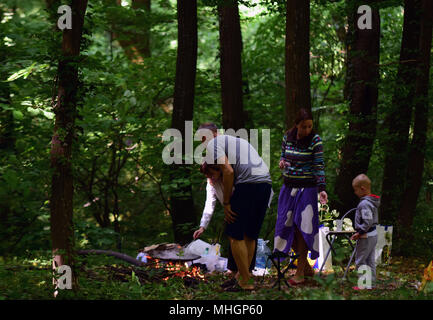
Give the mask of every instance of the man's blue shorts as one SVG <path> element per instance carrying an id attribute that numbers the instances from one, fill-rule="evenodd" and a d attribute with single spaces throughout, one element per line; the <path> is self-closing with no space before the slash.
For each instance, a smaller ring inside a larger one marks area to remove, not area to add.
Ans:
<path id="1" fill-rule="evenodd" d="M 240 184 L 236 184 L 234 192 L 230 200 L 231 208 L 232 211 L 237 214 L 235 222 L 231 223 L 227 223 L 225 232 L 229 236 L 238 240 L 243 240 L 245 235 L 252 239 L 257 240 L 264 218 L 268 205 L 271 192 L 271 184 L 267 183 L 244 183 Z"/>

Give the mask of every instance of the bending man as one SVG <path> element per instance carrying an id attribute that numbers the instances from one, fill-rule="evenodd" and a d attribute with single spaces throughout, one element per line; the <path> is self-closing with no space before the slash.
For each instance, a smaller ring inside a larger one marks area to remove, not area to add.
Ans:
<path id="1" fill-rule="evenodd" d="M 256 241 L 259 235 L 266 211 L 272 195 L 271 180 L 268 167 L 253 147 L 244 139 L 228 135 L 219 135 L 217 127 L 211 123 L 206 123 L 201 125 L 199 129 L 209 129 L 211 134 L 210 141 L 203 137 L 202 142 L 207 143 L 206 150 L 206 163 L 217 163 L 222 172 L 224 189 L 224 210 L 226 226 L 225 232 L 228 235 L 233 256 L 240 274 L 238 283 L 241 288 L 247 290 L 253 290 L 254 286 L 250 281 L 249 267 L 253 258 Z M 233 186 L 236 187 L 232 194 Z"/>

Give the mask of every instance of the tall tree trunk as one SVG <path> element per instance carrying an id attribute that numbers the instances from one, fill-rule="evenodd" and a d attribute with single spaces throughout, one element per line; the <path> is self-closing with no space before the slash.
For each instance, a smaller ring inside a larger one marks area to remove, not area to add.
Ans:
<path id="1" fill-rule="evenodd" d="M 194 101 L 198 38 L 197 31 L 197 0 L 191 0 L 187 1 L 177 0 L 178 29 L 178 44 L 176 74 L 174 96 L 172 120 L 172 128 L 177 129 L 181 132 L 185 142 L 185 121 L 192 121 L 193 117 L 193 107 Z M 170 200 L 170 211 L 173 224 L 175 240 L 178 243 L 184 244 L 192 240 L 192 228 L 194 228 L 196 223 L 190 178 L 190 168 L 186 165 L 173 165 L 171 168 L 171 181 L 178 182 L 178 186 L 176 190 L 172 190 Z"/>
<path id="2" fill-rule="evenodd" d="M 0 107 L 0 152 L 6 151 L 13 150 L 15 145 L 14 128 L 14 121 L 13 114 L 11 110 L 7 110 Z M 10 105 L 10 90 L 9 83 L 1 80 L 0 85 L 0 103 L 6 105 Z M 0 43 L 0 64 L 5 65 L 8 54 L 8 48 L 2 40 Z M 6 27 L 3 23 L 0 26 L 0 34 L 6 34 Z M 0 21 L 2 21 L 4 14 L 0 6 Z M 2 73 L 0 76 L 1 79 L 6 79 L 7 77 L 6 73 Z"/>
<path id="3" fill-rule="evenodd" d="M 358 18 L 357 7 L 366 1 L 361 1 L 354 6 L 349 14 L 351 23 L 349 27 L 348 46 L 348 64 L 350 77 L 349 94 L 350 106 L 348 119 L 349 128 L 342 147 L 342 158 L 339 173 L 336 179 L 335 192 L 338 197 L 334 207 L 342 214 L 355 206 L 358 200 L 352 190 L 352 180 L 356 175 L 367 172 L 371 155 L 376 132 L 379 72 L 380 30 L 380 22 L 379 9 L 372 7 L 372 29 L 359 29 L 357 25 Z"/>
<path id="4" fill-rule="evenodd" d="M 71 156 L 76 112 L 77 90 L 79 86 L 77 60 L 79 56 L 85 12 L 87 7 L 87 0 L 72 1 L 72 29 L 63 31 L 62 52 L 58 68 L 58 92 L 57 101 L 54 107 L 55 119 L 54 131 L 51 144 L 51 166 L 53 170 L 52 179 L 50 207 L 51 211 L 51 235 L 53 255 L 53 269 L 66 264 L 70 266 L 74 274 L 74 251 L 74 233 L 72 217 L 73 213 L 73 180 L 71 164 Z"/>
<path id="5" fill-rule="evenodd" d="M 345 44 L 345 58 L 344 62 L 346 75 L 343 90 L 343 99 L 349 101 L 350 99 L 350 93 L 352 76 L 351 74 L 352 68 L 350 68 L 350 60 L 349 58 L 350 46 L 354 39 L 354 28 L 356 28 L 356 22 L 355 20 L 357 16 L 355 12 L 357 11 L 356 4 L 350 0 L 344 0 L 346 1 L 345 5 L 347 14 L 347 23 L 348 27 L 345 35 L 343 43 Z M 337 33 L 340 37 L 342 36 L 341 32 Z"/>
<path id="6" fill-rule="evenodd" d="M 106 18 L 110 20 L 112 29 L 111 34 L 112 40 L 117 40 L 124 51 L 126 56 L 134 63 L 142 63 L 144 58 L 151 56 L 150 41 L 150 25 L 149 18 L 151 10 L 151 0 L 132 0 L 131 7 L 135 10 L 140 9 L 144 9 L 145 13 L 143 17 L 141 25 L 134 25 L 134 31 L 128 30 L 124 30 L 122 25 L 126 25 L 128 27 L 132 27 L 131 22 L 129 21 L 121 21 L 114 15 L 110 15 Z M 109 6 L 121 6 L 121 0 L 105 0 L 105 3 Z"/>
<path id="7" fill-rule="evenodd" d="M 429 89 L 430 59 L 432 43 L 433 11 L 433 2 L 430 0 L 422 0 L 422 11 L 420 35 L 419 48 L 419 55 L 417 61 L 417 75 L 415 83 L 415 98 L 413 104 L 415 108 L 415 116 L 413 132 L 413 136 L 409 150 L 409 158 L 406 176 L 407 183 L 403 195 L 403 199 L 398 218 L 400 227 L 399 231 L 400 237 L 410 241 L 413 233 L 411 231 L 420 189 L 422 184 L 422 179 L 424 168 L 424 164 L 429 115 L 428 110 L 429 105 L 428 94 Z"/>
<path id="8" fill-rule="evenodd" d="M 15 127 L 12 110 L 7 110 L 0 107 L 0 159 L 7 159 L 7 153 L 11 152 L 15 152 L 15 133 L 14 135 Z M 0 226 L 7 228 L 9 227 L 9 218 L 11 210 L 7 197 L 0 199 Z M 10 88 L 8 82 L 0 81 L 0 104 L 6 105 L 10 105 Z M 8 48 L 3 41 L 0 41 L 0 63 L 4 66 L 6 63 L 8 52 Z M 5 24 L 0 24 L 0 34 L 6 34 L 6 28 Z M 6 79 L 7 77 L 6 73 L 0 73 L 0 79 Z M 0 21 L 3 21 L 3 12 L 0 6 Z"/>
<path id="9" fill-rule="evenodd" d="M 135 9 L 143 9 L 146 13 L 146 17 L 145 22 L 142 27 L 143 29 L 142 36 L 136 34 L 135 41 L 137 49 L 143 57 L 151 57 L 150 40 L 150 28 L 149 17 L 151 10 L 151 0 L 132 0 L 132 7 Z"/>
<path id="10" fill-rule="evenodd" d="M 242 76 L 242 62 L 241 64 L 242 40 L 239 12 L 237 0 L 227 0 L 218 5 L 220 44 L 220 70 L 223 125 L 224 129 L 231 128 L 235 130 L 245 127 L 243 107 Z"/>
<path id="11" fill-rule="evenodd" d="M 388 131 L 384 140 L 384 147 L 385 159 L 382 189 L 381 218 L 384 223 L 392 224 L 396 222 L 396 217 L 400 207 L 405 187 L 408 152 L 409 130 L 412 116 L 413 104 L 415 93 L 415 80 L 417 77 L 417 61 L 419 48 L 421 9 L 421 0 L 405 0 L 404 5 L 404 20 L 402 41 L 400 55 L 400 59 L 393 98 L 392 105 L 385 120 L 385 127 Z"/>
<path id="12" fill-rule="evenodd" d="M 296 114 L 300 108 L 311 110 L 311 103 L 310 80 L 309 49 L 310 0 L 287 0 L 286 12 L 286 16 L 285 69 L 286 99 L 286 120 L 285 118 L 286 128 L 293 127 Z"/>

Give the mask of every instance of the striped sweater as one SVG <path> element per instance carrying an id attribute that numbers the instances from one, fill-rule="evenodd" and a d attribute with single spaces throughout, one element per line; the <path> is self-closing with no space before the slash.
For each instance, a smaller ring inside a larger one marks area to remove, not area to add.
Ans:
<path id="1" fill-rule="evenodd" d="M 326 186 L 324 168 L 323 145 L 322 140 L 319 135 L 312 133 L 310 135 L 299 140 L 296 139 L 297 131 L 296 127 L 283 136 L 282 151 L 280 160 L 284 160 L 289 163 L 283 171 L 284 182 L 291 187 L 318 187 L 319 192 L 324 191 Z"/>

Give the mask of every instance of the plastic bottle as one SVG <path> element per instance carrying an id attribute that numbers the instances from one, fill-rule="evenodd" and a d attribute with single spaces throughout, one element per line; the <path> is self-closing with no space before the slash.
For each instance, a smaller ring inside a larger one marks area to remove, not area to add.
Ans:
<path id="1" fill-rule="evenodd" d="M 146 257 L 145 253 L 141 252 L 137 255 L 136 259 L 141 261 L 145 263 L 147 263 L 147 255 Z"/>
<path id="2" fill-rule="evenodd" d="M 255 267 L 258 268 L 263 268 L 261 269 L 270 268 L 271 266 L 271 261 L 267 259 L 269 258 L 268 257 L 271 253 L 271 251 L 267 245 L 269 241 L 269 240 L 264 241 L 263 239 L 258 239 L 257 248 L 256 259 L 256 263 Z"/>

